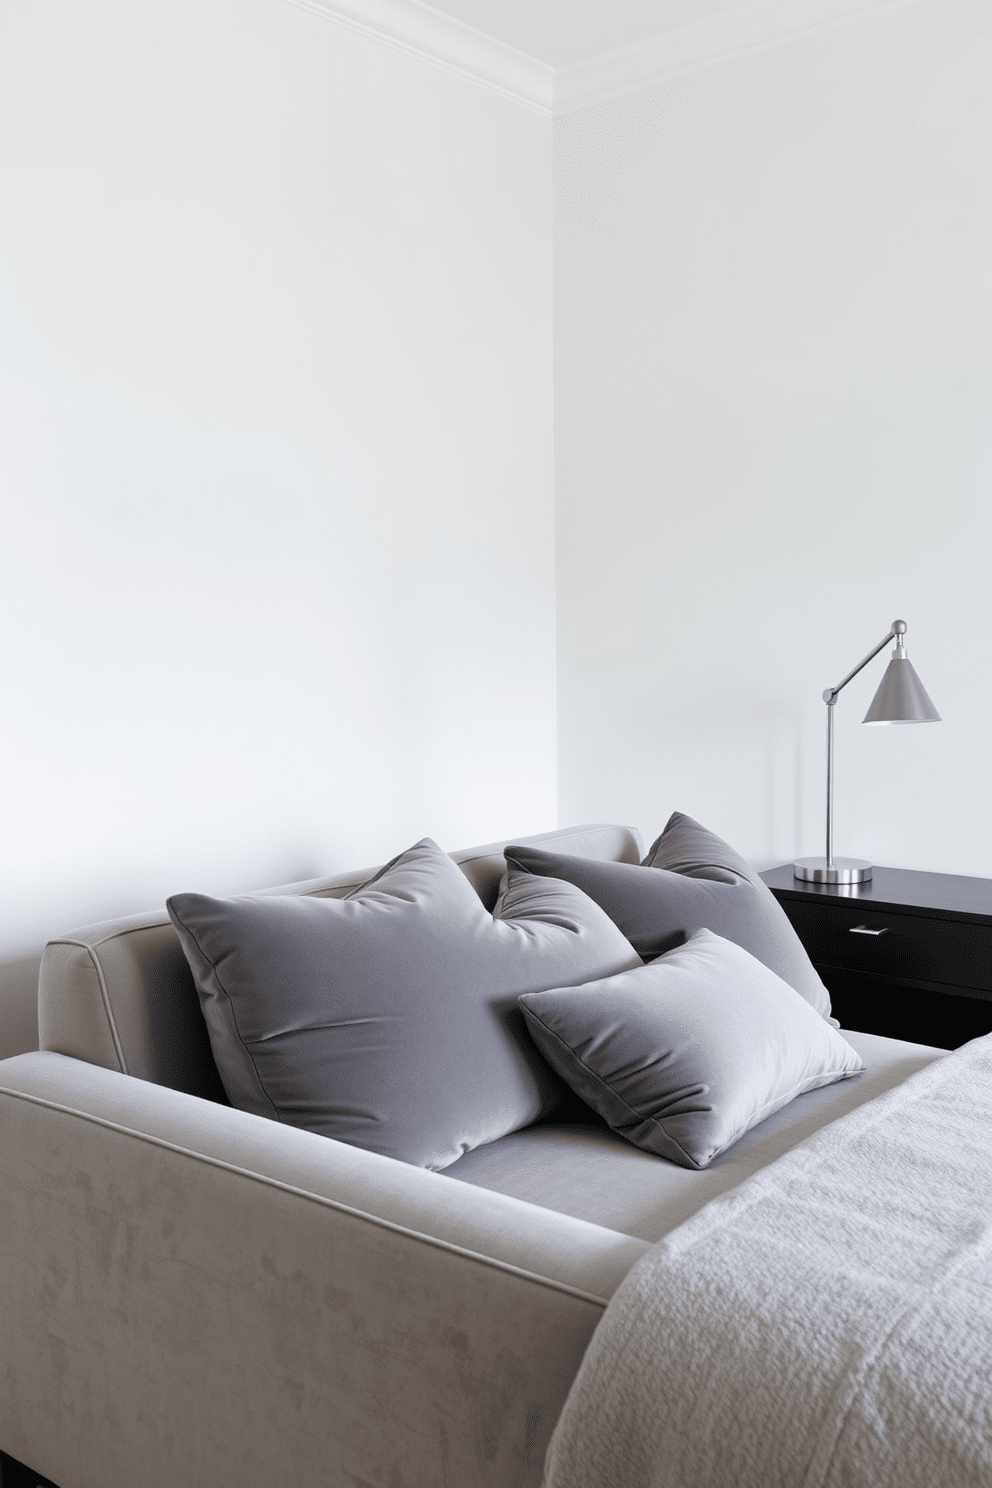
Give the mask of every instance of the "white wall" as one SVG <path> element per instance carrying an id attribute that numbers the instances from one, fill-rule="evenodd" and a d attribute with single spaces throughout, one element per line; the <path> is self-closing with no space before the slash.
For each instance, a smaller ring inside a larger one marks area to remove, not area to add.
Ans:
<path id="1" fill-rule="evenodd" d="M 181 0 L 159 7 L 114 0 L 6 0 L 0 18 L 0 482 L 3 501 L 3 805 L 0 1054 L 34 1044 L 33 981 L 43 940 L 76 924 L 154 905 L 177 888 L 225 892 L 380 860 L 428 832 L 449 848 L 555 824 L 549 121 L 280 0 Z"/>
<path id="2" fill-rule="evenodd" d="M 909 622 L 909 653 L 945 722 L 918 728 L 863 729 L 859 724 L 885 666 L 878 658 L 837 703 L 836 851 L 892 865 L 992 876 L 992 691 L 986 683 L 992 513 L 992 87 L 992 10 L 981 0 L 931 0 L 862 17 L 623 100 L 566 116 L 555 123 L 556 498 L 558 531 L 560 818 L 629 819 L 656 833 L 675 807 L 696 815 L 762 865 L 823 851 L 824 687 L 839 681 L 900 616 Z"/>
<path id="3" fill-rule="evenodd" d="M 116 0 L 6 0 L 0 15 L 0 486 L 4 508 L 0 1054 L 33 1044 L 36 959 L 45 937 L 81 922 L 155 904 L 177 887 L 227 891 L 382 858 L 427 831 L 449 846 L 554 824 L 550 125 L 522 108 L 278 0 L 185 0 L 157 9 Z M 900 614 L 910 622 L 910 651 L 946 722 L 921 729 L 860 729 L 882 660 L 838 704 L 838 849 L 889 863 L 992 875 L 992 802 L 986 760 L 992 703 L 982 685 L 992 477 L 992 206 L 988 173 L 990 14 L 983 2 L 920 0 L 559 120 L 555 130 L 555 398 L 561 819 L 627 819 L 655 832 L 673 807 L 695 812 L 762 864 L 822 849 L 823 685 L 838 680 Z"/>

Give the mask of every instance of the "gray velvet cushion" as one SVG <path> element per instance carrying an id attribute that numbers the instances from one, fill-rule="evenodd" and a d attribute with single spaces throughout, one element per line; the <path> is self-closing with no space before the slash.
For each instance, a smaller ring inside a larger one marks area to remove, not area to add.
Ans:
<path id="1" fill-rule="evenodd" d="M 601 905 L 646 962 L 677 945 L 704 927 L 744 948 L 789 984 L 826 1019 L 830 1017 L 830 996 L 780 905 L 753 868 L 727 844 L 683 813 L 674 813 L 641 865 L 595 861 L 524 845 L 507 847 L 505 857 L 510 866 L 573 883 Z"/>
<path id="2" fill-rule="evenodd" d="M 487 911 L 459 867 L 427 838 L 399 856 L 346 898 L 251 896 L 226 899 L 179 893 L 167 905 L 193 973 L 217 1066 L 232 1105 L 424 1167 L 443 1168 L 469 1150 L 550 1114 L 569 1094 L 538 1054 L 526 1032 L 516 999 L 521 992 L 584 981 L 640 964 L 640 959 L 604 912 L 573 886 L 512 873 L 493 914 Z"/>
<path id="3" fill-rule="evenodd" d="M 752 1128 L 800 1094 L 861 1072 L 865 1068 L 858 1054 L 791 987 L 738 946 L 704 929 L 651 964 L 579 987 L 524 994 L 520 999 L 532 1036 L 547 1060 L 613 1129 L 639 1147 L 686 1167 L 702 1169 Z"/>

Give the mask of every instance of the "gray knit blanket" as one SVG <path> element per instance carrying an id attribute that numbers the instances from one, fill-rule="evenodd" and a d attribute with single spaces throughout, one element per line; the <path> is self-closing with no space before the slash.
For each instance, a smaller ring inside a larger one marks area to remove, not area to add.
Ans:
<path id="1" fill-rule="evenodd" d="M 992 1488 L 992 1034 L 966 1046 L 815 1135 L 652 1247 L 617 1290 L 593 1338 L 548 1450 L 545 1488 L 903 1488 Z"/>

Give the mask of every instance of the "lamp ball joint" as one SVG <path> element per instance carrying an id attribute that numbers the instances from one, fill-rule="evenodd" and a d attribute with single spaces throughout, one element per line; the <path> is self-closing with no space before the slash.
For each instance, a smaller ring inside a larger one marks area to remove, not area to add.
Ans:
<path id="1" fill-rule="evenodd" d="M 897 619 L 892 622 L 891 629 L 894 635 L 901 636 L 907 632 L 907 623 L 903 620 Z"/>

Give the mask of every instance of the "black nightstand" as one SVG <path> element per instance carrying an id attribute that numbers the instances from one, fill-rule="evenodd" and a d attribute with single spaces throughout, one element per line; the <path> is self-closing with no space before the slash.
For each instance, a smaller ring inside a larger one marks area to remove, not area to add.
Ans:
<path id="1" fill-rule="evenodd" d="M 781 904 L 831 994 L 834 1013 L 844 1027 L 951 1049 L 992 1029 L 992 880 L 876 867 L 868 884 L 843 888 L 796 881 L 790 864 L 766 871 L 761 876 Z"/>
<path id="2" fill-rule="evenodd" d="M 55 1484 L 28 1468 L 0 1450 L 0 1488 L 58 1488 Z"/>

